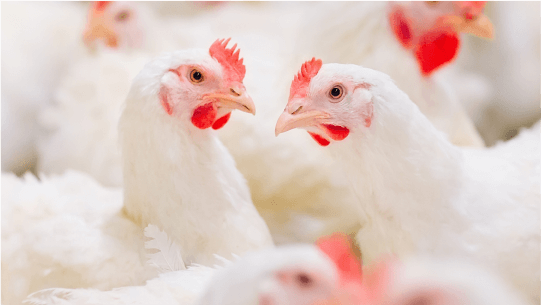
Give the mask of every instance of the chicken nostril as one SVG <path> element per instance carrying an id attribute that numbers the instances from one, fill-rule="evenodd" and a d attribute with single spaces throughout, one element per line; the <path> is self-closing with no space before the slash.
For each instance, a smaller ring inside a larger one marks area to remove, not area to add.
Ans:
<path id="1" fill-rule="evenodd" d="M 230 87 L 230 92 L 235 96 L 240 96 L 240 92 L 239 94 L 235 89 L 231 88 Z"/>
<path id="2" fill-rule="evenodd" d="M 291 113 L 291 115 L 295 115 L 297 113 L 302 109 L 302 105 L 298 107 L 295 111 Z"/>

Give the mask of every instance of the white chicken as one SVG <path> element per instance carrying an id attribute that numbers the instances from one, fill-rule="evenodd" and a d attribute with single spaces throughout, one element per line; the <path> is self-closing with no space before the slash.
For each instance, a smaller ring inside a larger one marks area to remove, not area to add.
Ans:
<path id="1" fill-rule="evenodd" d="M 79 174 L 66 176 L 50 183 L 43 176 L 44 184 L 13 180 L 16 186 L 3 193 L 2 208 L 9 207 L 8 213 L 2 213 L 3 221 L 10 229 L 2 232 L 3 302 L 17 303 L 30 292 L 47 287 L 93 287 L 105 289 L 136 283 L 148 278 L 143 272 L 144 265 L 141 259 L 142 239 L 142 228 L 151 223 L 166 231 L 181 248 L 181 255 L 186 263 L 212 264 L 215 259 L 214 254 L 227 258 L 250 250 L 271 247 L 273 243 L 266 225 L 253 206 L 245 180 L 235 167 L 235 162 L 209 127 L 216 129 L 224 126 L 233 109 L 254 113 L 255 109 L 242 84 L 245 68 L 234 49 L 226 49 L 227 42 L 216 41 L 208 51 L 194 49 L 165 54 L 148 63 L 135 79 L 128 95 L 119 127 L 121 138 L 125 178 L 122 199 L 100 201 L 92 196 L 84 198 L 95 191 L 87 189 L 88 178 Z M 74 194 L 53 191 L 64 183 L 73 183 Z"/>
<path id="2" fill-rule="evenodd" d="M 344 298 L 351 288 L 346 285 L 353 282 L 360 282 L 361 266 L 349 248 L 345 244 L 342 236 L 330 236 L 319 241 L 318 247 L 308 244 L 295 244 L 249 253 L 234 262 L 226 262 L 225 268 L 220 266 L 210 267 L 195 265 L 187 269 L 164 273 L 142 286 L 116 288 L 111 291 L 100 291 L 92 289 L 72 289 L 54 288 L 36 292 L 27 299 L 26 303 L 37 304 L 111 304 L 171 304 L 216 305 L 220 304 L 259 305 L 271 304 L 282 305 L 304 304 L 308 305 L 331 299 Z"/>
<path id="3" fill-rule="evenodd" d="M 363 225 L 357 236 L 364 258 L 369 262 L 384 253 L 404 254 L 419 252 L 465 257 L 496 271 L 533 299 L 539 301 L 540 227 L 540 135 L 539 124 L 532 130 L 525 131 L 515 139 L 490 149 L 461 149 L 453 145 L 431 124 L 414 103 L 383 73 L 355 65 L 333 64 L 322 65 L 322 61 L 314 59 L 305 63 L 291 86 L 291 95 L 286 108 L 276 124 L 276 134 L 295 128 L 305 128 L 321 145 L 327 145 L 340 164 L 358 199 Z"/>
<path id="4" fill-rule="evenodd" d="M 359 64 L 389 74 L 410 97 L 437 128 L 445 133 L 452 143 L 461 146 L 483 147 L 484 143 L 464 109 L 452 93 L 453 89 L 434 72 L 442 66 L 454 60 L 460 45 L 460 32 L 468 32 L 479 36 L 490 37 L 492 33 L 490 21 L 481 13 L 485 2 L 453 2 L 423 1 L 406 3 L 396 2 L 357 2 L 321 3 L 306 13 L 304 34 L 299 38 L 297 50 L 304 56 L 303 60 L 314 56 L 330 62 Z"/>
<path id="5" fill-rule="evenodd" d="M 80 171 L 90 174 L 100 183 L 106 186 L 122 186 L 122 169 L 121 156 L 118 135 L 118 123 L 122 109 L 121 107 L 130 88 L 133 79 L 149 59 L 149 55 L 138 52 L 132 52 L 127 54 L 114 50 L 103 49 L 98 53 L 83 57 L 69 67 L 55 93 L 54 103 L 42 110 L 38 117 L 40 130 L 37 142 L 37 148 L 39 159 L 37 166 L 37 172 L 47 174 L 60 174 L 69 169 Z"/>
<path id="6" fill-rule="evenodd" d="M 510 286 L 507 280 L 500 278 L 495 274 L 481 268 L 477 265 L 461 261 L 420 256 L 418 257 L 409 257 L 400 262 L 396 261 L 388 263 L 383 268 L 379 267 L 374 275 L 367 275 L 366 278 L 375 277 L 387 282 L 380 289 L 385 292 L 380 304 L 406 305 L 414 303 L 430 305 L 443 304 L 462 304 L 475 305 L 494 304 L 503 305 L 508 304 L 523 305 L 532 304 Z M 376 272 L 383 272 L 388 276 Z"/>
<path id="7" fill-rule="evenodd" d="M 84 12 L 84 8 L 74 3 L 10 2 L 3 4 L 2 17 L 2 69 L 2 96 L 1 100 L 2 108 L 2 171 L 11 171 L 20 174 L 28 170 L 33 170 L 37 159 L 35 143 L 38 131 L 37 116 L 40 110 L 52 102 L 54 89 L 58 84 L 60 77 L 70 62 L 85 52 L 79 35 L 84 25 L 80 17 Z"/>
<path id="8" fill-rule="evenodd" d="M 530 304 L 515 290 L 510 287 L 508 282 L 474 264 L 457 260 L 439 259 L 429 256 L 411 256 L 401 260 L 395 259 L 387 259 L 366 267 L 363 273 L 363 283 L 355 293 L 361 301 L 353 304 L 379 305 L 386 304 L 391 305 L 424 304 L 428 305 L 447 304 L 481 305 L 486 304 L 510 304 L 523 305 Z M 347 301 L 339 303 L 329 303 L 346 305 L 352 303 Z"/>

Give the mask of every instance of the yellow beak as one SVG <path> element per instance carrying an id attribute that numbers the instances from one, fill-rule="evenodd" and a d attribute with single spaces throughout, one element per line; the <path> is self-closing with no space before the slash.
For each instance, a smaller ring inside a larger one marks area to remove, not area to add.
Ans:
<path id="1" fill-rule="evenodd" d="M 210 99 L 218 99 L 217 106 L 230 109 L 235 109 L 255 115 L 256 111 L 255 105 L 252 99 L 246 92 L 245 88 L 240 88 L 232 87 L 228 93 L 215 93 L 209 94 L 204 97 L 205 100 Z"/>
<path id="2" fill-rule="evenodd" d="M 471 34 L 475 36 L 483 38 L 492 39 L 494 34 L 493 26 L 491 22 L 487 16 L 481 13 L 476 19 L 469 20 L 464 17 L 460 16 L 451 16 L 445 17 L 444 22 L 446 24 L 450 24 L 459 32 Z"/>
<path id="3" fill-rule="evenodd" d="M 295 128 L 304 127 L 314 126 L 320 124 L 321 120 L 330 118 L 330 114 L 323 111 L 315 110 L 308 111 L 300 113 L 292 114 L 285 110 L 280 116 L 276 124 L 275 131 L 275 135 L 278 136 L 279 134 Z"/>

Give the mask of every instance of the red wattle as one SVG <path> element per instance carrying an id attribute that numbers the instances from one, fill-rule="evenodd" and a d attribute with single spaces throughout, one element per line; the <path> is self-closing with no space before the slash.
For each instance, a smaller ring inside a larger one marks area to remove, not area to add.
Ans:
<path id="1" fill-rule="evenodd" d="M 429 76 L 431 73 L 444 64 L 452 61 L 457 55 L 459 47 L 459 38 L 456 32 L 447 32 L 429 33 L 420 38 L 420 42 L 415 51 L 415 56 L 420 66 L 423 76 Z"/>
<path id="2" fill-rule="evenodd" d="M 345 127 L 329 124 L 322 124 L 322 126 L 326 129 L 327 133 L 333 140 L 338 141 L 345 139 L 349 134 L 349 129 Z"/>
<path id="3" fill-rule="evenodd" d="M 310 135 L 319 145 L 324 146 L 328 146 L 330 143 L 330 141 L 329 141 L 317 134 L 310 132 L 308 132 Z"/>
<path id="4" fill-rule="evenodd" d="M 194 111 L 191 120 L 193 125 L 200 129 L 204 129 L 208 128 L 212 126 L 216 118 L 217 114 L 217 109 L 215 105 L 211 102 L 198 107 Z"/>
<path id="5" fill-rule="evenodd" d="M 212 126 L 213 129 L 216 130 L 217 130 L 223 127 L 228 121 L 231 115 L 231 112 L 229 112 L 229 113 L 223 116 L 217 120 L 216 120 Z"/>

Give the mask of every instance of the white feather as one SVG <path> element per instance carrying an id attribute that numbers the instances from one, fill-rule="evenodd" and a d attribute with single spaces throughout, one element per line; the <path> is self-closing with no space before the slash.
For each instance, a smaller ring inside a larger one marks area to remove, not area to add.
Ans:
<path id="1" fill-rule="evenodd" d="M 147 250 L 148 263 L 156 268 L 161 272 L 174 271 L 182 270 L 186 269 L 183 259 L 182 259 L 180 247 L 170 239 L 166 233 L 162 231 L 155 225 L 149 224 L 144 231 L 144 235 L 147 237 L 152 239 L 145 242 L 145 247 Z M 158 251 L 156 252 L 149 252 L 153 249 Z"/>

